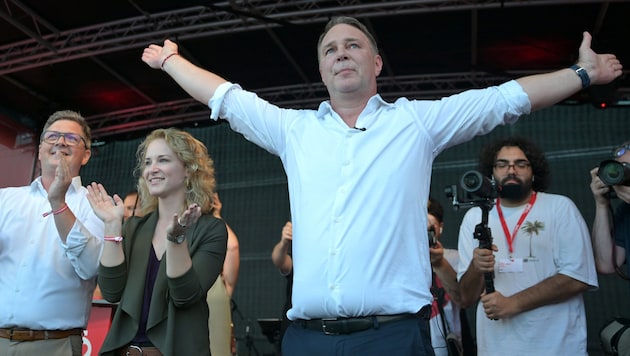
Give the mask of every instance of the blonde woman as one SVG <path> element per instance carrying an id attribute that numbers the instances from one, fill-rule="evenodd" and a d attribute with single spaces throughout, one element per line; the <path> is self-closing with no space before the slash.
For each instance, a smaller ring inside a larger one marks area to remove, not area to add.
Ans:
<path id="1" fill-rule="evenodd" d="M 227 233 L 225 223 L 211 215 L 213 194 L 216 186 L 213 163 L 204 145 L 186 132 L 171 128 L 153 130 L 137 150 L 138 189 L 143 217 L 130 217 L 123 225 L 124 201 L 116 194 L 111 198 L 101 184 L 93 183 L 88 187 L 88 199 L 95 212 L 105 223 L 105 245 L 99 268 L 99 283 L 104 299 L 119 303 L 109 331 L 100 351 L 101 355 L 134 354 L 141 351 L 143 355 L 209 355 L 207 292 L 221 271 L 226 253 Z"/>

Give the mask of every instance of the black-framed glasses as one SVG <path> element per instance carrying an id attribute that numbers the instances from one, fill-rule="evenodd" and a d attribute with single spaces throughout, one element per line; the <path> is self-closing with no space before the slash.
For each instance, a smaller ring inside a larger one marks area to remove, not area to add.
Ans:
<path id="1" fill-rule="evenodd" d="M 512 163 L 506 160 L 497 160 L 494 164 L 494 168 L 499 171 L 507 171 L 511 167 L 518 171 L 522 171 L 528 169 L 530 166 L 530 162 L 526 160 L 517 160 Z"/>
<path id="2" fill-rule="evenodd" d="M 63 137 L 66 144 L 70 146 L 77 146 L 82 140 L 86 148 L 88 147 L 85 139 L 81 135 L 74 133 L 66 133 L 55 131 L 50 131 L 50 130 L 42 133 L 41 137 L 41 141 L 46 143 L 53 144 L 57 143 L 60 138 Z"/>
<path id="3" fill-rule="evenodd" d="M 618 158 L 622 156 L 630 150 L 630 143 L 628 143 L 617 148 L 613 149 L 613 154 L 614 158 Z"/>

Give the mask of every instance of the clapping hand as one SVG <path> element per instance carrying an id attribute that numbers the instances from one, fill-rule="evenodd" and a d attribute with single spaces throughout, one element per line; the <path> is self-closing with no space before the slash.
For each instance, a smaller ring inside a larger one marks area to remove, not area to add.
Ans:
<path id="1" fill-rule="evenodd" d="M 176 214 L 173 215 L 173 219 L 171 223 L 167 228 L 167 235 L 172 236 L 178 236 L 184 234 L 187 229 L 192 225 L 197 222 L 201 214 L 201 208 L 197 203 L 193 203 L 179 216 Z"/>
<path id="2" fill-rule="evenodd" d="M 48 190 L 48 197 L 51 202 L 55 200 L 60 202 L 64 202 L 66 193 L 72 181 L 72 176 L 70 172 L 69 164 L 66 157 L 63 153 L 59 150 L 55 152 L 55 156 L 58 160 L 58 164 L 56 169 L 54 178 Z"/>
<path id="3" fill-rule="evenodd" d="M 87 196 L 89 202 L 96 215 L 104 222 L 122 221 L 124 213 L 124 208 L 123 201 L 116 193 L 113 197 L 109 196 L 103 185 L 94 182 L 87 186 L 88 193 Z"/>

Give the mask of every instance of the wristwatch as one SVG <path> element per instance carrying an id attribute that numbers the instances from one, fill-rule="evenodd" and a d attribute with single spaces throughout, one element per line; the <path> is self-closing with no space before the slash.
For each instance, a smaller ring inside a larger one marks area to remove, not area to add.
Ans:
<path id="1" fill-rule="evenodd" d="M 178 244 L 180 244 L 184 241 L 185 237 L 185 232 L 183 232 L 179 235 L 175 236 L 173 236 L 169 234 L 166 235 L 168 241 Z"/>

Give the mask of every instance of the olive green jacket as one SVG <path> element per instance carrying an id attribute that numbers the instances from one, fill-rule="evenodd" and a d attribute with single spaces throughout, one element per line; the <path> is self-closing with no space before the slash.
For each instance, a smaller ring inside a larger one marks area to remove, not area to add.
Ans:
<path id="1" fill-rule="evenodd" d="M 192 268 L 182 276 L 170 279 L 166 275 L 166 258 L 161 261 L 153 290 L 147 324 L 147 334 L 152 343 L 166 356 L 193 355 L 210 355 L 209 347 L 208 310 L 206 295 L 222 269 L 227 247 L 227 230 L 224 222 L 209 215 L 202 215 L 197 222 L 187 230 L 185 241 L 188 245 L 192 261 Z M 116 350 L 127 345 L 136 336 L 141 315 L 147 267 L 152 246 L 152 241 L 158 218 L 158 212 L 153 212 L 144 217 L 130 217 L 123 226 L 123 248 L 126 262 L 118 266 L 110 267 L 99 266 L 98 282 L 104 299 L 113 303 L 119 303 L 113 318 L 112 323 L 100 351 L 100 355 L 114 355 Z"/>

